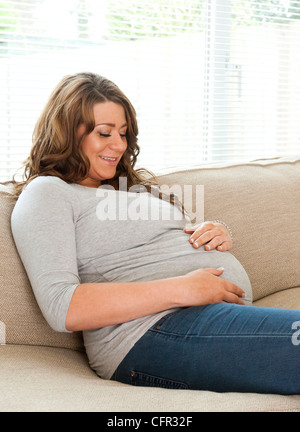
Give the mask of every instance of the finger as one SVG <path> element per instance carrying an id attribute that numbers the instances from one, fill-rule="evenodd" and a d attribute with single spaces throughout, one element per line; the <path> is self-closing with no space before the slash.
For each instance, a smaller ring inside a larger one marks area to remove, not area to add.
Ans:
<path id="1" fill-rule="evenodd" d="M 215 233 L 212 231 L 199 231 L 197 230 L 191 237 L 189 240 L 195 248 L 197 248 L 209 242 L 215 238 Z M 220 244 L 222 242 L 220 241 L 216 244 Z"/>
<path id="2" fill-rule="evenodd" d="M 186 227 L 185 226 L 184 231 L 189 233 L 191 232 L 194 232 L 196 228 L 193 226 L 191 227 Z"/>
<path id="3" fill-rule="evenodd" d="M 240 287 L 233 283 L 228 281 L 225 282 L 227 282 L 226 287 L 226 291 L 233 294 L 242 299 L 243 298 L 245 297 L 245 292 Z"/>
<path id="4" fill-rule="evenodd" d="M 242 299 L 242 298 L 238 296 L 235 294 L 229 292 L 225 292 L 223 302 L 229 303 L 233 303 L 243 305 L 245 304 Z"/>
<path id="5" fill-rule="evenodd" d="M 195 247 L 199 247 L 206 243 L 207 243 L 215 237 L 220 236 L 218 237 L 222 237 L 222 241 L 221 242 L 220 240 L 218 244 L 220 244 L 226 240 L 224 233 L 219 227 L 217 227 L 211 223 L 207 222 L 195 230 L 195 232 L 191 235 L 190 240 L 189 238 L 190 243 L 195 244 Z M 217 246 L 216 244 L 215 247 Z"/>
<path id="6" fill-rule="evenodd" d="M 232 245 L 232 241 L 231 240 L 229 241 L 225 241 L 221 244 L 218 247 L 217 245 L 217 250 L 222 251 L 222 252 L 231 249 Z"/>
<path id="7" fill-rule="evenodd" d="M 232 294 L 241 299 L 241 302 L 243 297 L 244 299 L 246 295 L 244 290 L 242 289 L 237 285 L 227 280 L 223 279 L 222 283 L 224 284 L 224 292 L 227 293 Z M 208 268 L 202 269 L 206 271 L 207 271 L 216 276 L 220 276 L 224 271 L 224 267 L 219 267 L 217 268 Z"/>
<path id="8" fill-rule="evenodd" d="M 220 276 L 224 271 L 224 268 L 222 267 L 218 267 L 220 268 L 208 268 L 202 269 L 206 271 L 207 271 L 212 274 L 216 276 Z"/>
<path id="9" fill-rule="evenodd" d="M 205 250 L 211 250 L 216 248 L 222 245 L 223 241 L 222 237 L 218 236 L 217 236 L 213 238 L 209 243 L 205 245 Z"/>
<path id="10" fill-rule="evenodd" d="M 201 227 L 202 224 L 197 224 L 189 227 L 185 227 L 184 230 L 187 233 L 192 233 L 196 231 L 199 227 Z"/>
<path id="11" fill-rule="evenodd" d="M 205 250 L 211 250 L 217 248 L 218 251 L 224 251 L 222 252 L 229 250 L 232 246 L 232 241 L 230 240 L 223 240 L 223 237 L 219 236 L 215 236 L 205 247 Z"/>

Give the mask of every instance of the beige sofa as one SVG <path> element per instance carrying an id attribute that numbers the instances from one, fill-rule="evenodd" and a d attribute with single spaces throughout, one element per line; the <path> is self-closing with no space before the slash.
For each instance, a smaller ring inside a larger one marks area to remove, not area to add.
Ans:
<path id="1" fill-rule="evenodd" d="M 81 334 L 58 334 L 51 330 L 40 313 L 25 272 L 14 245 L 10 229 L 10 215 L 15 202 L 6 186 L 2 186 L 0 194 L 0 242 L 1 246 L 0 269 L 0 340 L 3 344 L 0 348 L 0 411 L 100 411 L 145 412 L 250 411 L 300 411 L 300 395 L 289 396 L 266 394 L 217 393 L 206 391 L 170 390 L 157 388 L 132 387 L 99 379 L 89 367 L 82 343 Z M 274 307 L 300 309 L 300 156 L 287 160 L 281 159 L 265 160 L 229 166 L 200 167 L 164 174 L 159 177 L 162 184 L 173 185 L 204 185 L 205 199 L 205 220 L 220 219 L 226 221 L 233 231 L 234 245 L 232 252 L 241 262 L 247 271 L 253 286 L 255 305 Z M 188 193 L 192 192 L 188 187 L 185 199 L 186 206 L 190 206 Z M 300 368 L 300 348 L 299 344 L 299 362 Z"/>

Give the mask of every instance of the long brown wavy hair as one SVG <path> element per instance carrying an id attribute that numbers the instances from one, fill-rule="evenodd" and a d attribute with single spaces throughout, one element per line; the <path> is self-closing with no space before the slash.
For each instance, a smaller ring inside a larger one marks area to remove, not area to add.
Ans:
<path id="1" fill-rule="evenodd" d="M 29 157 L 23 162 L 23 181 L 16 181 L 14 175 L 13 182 L 15 193 L 18 196 L 29 182 L 38 176 L 56 176 L 69 183 L 79 183 L 88 176 L 90 165 L 89 161 L 82 149 L 82 143 L 85 137 L 93 131 L 95 124 L 93 109 L 95 104 L 110 101 L 121 105 L 124 109 L 128 126 L 126 135 L 127 141 L 127 148 L 118 165 L 115 178 L 102 183 L 110 183 L 118 190 L 118 180 L 120 176 L 126 176 L 128 188 L 135 184 L 157 184 L 155 177 L 152 173 L 144 169 L 135 170 L 134 168 L 140 149 L 137 142 L 138 128 L 135 110 L 131 103 L 118 86 L 108 79 L 94 73 L 85 72 L 66 76 L 61 80 L 52 93 L 36 124 L 33 134 L 33 143 Z M 78 138 L 78 129 L 81 124 L 85 124 L 85 134 Z"/>

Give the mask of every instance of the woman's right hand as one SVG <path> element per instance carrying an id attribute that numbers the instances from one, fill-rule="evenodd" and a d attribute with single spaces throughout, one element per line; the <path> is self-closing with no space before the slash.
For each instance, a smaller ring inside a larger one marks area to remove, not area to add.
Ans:
<path id="1" fill-rule="evenodd" d="M 184 283 L 182 285 L 182 289 L 180 293 L 182 306 L 196 306 L 217 303 L 223 302 L 234 303 L 243 305 L 245 303 L 241 300 L 245 295 L 244 291 L 236 285 L 219 277 L 224 272 L 223 268 L 216 269 L 214 268 L 206 268 L 190 272 L 185 275 L 179 277 L 184 279 Z"/>

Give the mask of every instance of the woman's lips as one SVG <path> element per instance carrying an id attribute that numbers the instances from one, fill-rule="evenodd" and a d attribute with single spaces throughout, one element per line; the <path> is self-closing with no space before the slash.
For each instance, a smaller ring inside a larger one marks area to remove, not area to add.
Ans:
<path id="1" fill-rule="evenodd" d="M 118 161 L 118 158 L 111 157 L 101 156 L 100 155 L 100 159 L 104 161 L 106 163 L 110 165 L 116 165 Z"/>

